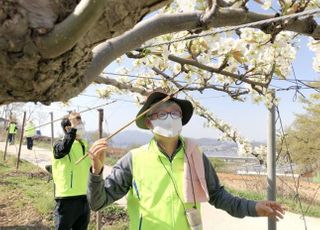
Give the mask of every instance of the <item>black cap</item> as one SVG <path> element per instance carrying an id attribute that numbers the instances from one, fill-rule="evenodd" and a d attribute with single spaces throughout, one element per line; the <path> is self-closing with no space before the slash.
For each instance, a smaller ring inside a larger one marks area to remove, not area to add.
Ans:
<path id="1" fill-rule="evenodd" d="M 61 126 L 65 132 L 65 127 L 70 126 L 71 126 L 71 123 L 68 117 L 64 117 L 61 122 Z"/>
<path id="2" fill-rule="evenodd" d="M 191 118 L 193 113 L 193 106 L 191 102 L 187 100 L 178 99 L 173 97 L 168 100 L 172 101 L 179 105 L 182 111 L 182 125 L 186 125 Z M 166 97 L 168 96 L 168 94 L 161 92 L 152 92 L 148 97 L 142 108 L 140 110 L 136 116 L 137 117 L 152 106 L 154 104 L 160 101 Z M 145 115 L 136 120 L 136 125 L 140 128 L 144 129 L 148 129 L 148 128 L 145 123 L 146 115 L 145 113 Z"/>

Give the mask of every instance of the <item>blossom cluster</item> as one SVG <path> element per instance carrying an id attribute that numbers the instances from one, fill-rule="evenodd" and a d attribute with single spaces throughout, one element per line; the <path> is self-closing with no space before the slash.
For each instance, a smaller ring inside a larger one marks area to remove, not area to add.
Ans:
<path id="1" fill-rule="evenodd" d="M 269 34 L 259 29 L 246 27 L 236 31 L 222 32 L 214 28 L 201 32 L 198 37 L 190 40 L 181 40 L 191 34 L 187 31 L 177 32 L 157 37 L 145 43 L 144 46 L 166 42 L 170 44 L 150 47 L 143 51 L 144 56 L 138 59 L 134 59 L 132 67 L 120 69 L 118 73 L 134 73 L 140 77 L 135 79 L 117 78 L 117 82 L 128 85 L 126 92 L 135 89 L 151 90 L 159 87 L 174 91 L 177 87 L 185 85 L 197 87 L 203 89 L 207 89 L 211 86 L 223 86 L 225 91 L 242 87 L 248 91 L 253 101 L 257 103 L 263 102 L 269 108 L 278 103 L 278 98 L 274 97 L 273 91 L 269 89 L 269 85 L 273 78 L 285 79 L 291 74 L 292 64 L 296 56 L 298 49 L 299 36 L 293 32 L 283 31 L 273 34 Z M 198 102 L 190 98 L 194 102 L 195 112 L 207 120 L 206 126 L 218 129 L 224 133 L 222 137 L 237 142 L 240 154 L 248 154 L 253 153 L 262 156 L 265 151 L 265 147 L 254 147 L 228 124 L 215 116 Z M 163 9 L 159 12 L 164 14 L 193 11 L 205 11 L 208 1 L 202 0 L 177 0 L 172 2 L 170 6 Z M 278 7 L 280 12 L 287 14 L 294 13 L 300 1 L 286 0 L 281 1 L 261 0 L 255 0 L 263 9 L 271 11 L 274 7 Z M 200 65 L 224 71 L 231 74 L 223 74 L 219 71 L 211 72 L 193 65 L 182 64 L 170 60 L 170 54 L 186 60 L 196 61 Z M 309 44 L 310 49 L 315 53 L 313 68 L 320 73 L 320 41 L 311 40 Z M 103 96 L 108 96 L 117 90 L 109 87 L 98 92 Z M 308 9 L 320 6 L 320 0 L 310 0 Z M 152 68 L 158 69 L 171 78 L 171 81 L 160 75 L 156 75 Z M 229 3 L 241 4 L 243 0 L 224 0 Z M 234 75 L 241 76 L 242 81 L 234 77 Z M 143 97 L 137 96 L 137 100 L 141 101 Z M 241 100 L 249 98 L 242 95 Z M 178 40 L 180 42 L 172 42 Z"/>
<path id="2" fill-rule="evenodd" d="M 309 43 L 308 44 L 308 45 L 310 49 L 311 50 L 315 53 L 315 57 L 313 59 L 313 69 L 318 72 L 320 72 L 320 41 L 318 41 L 311 39 Z"/>

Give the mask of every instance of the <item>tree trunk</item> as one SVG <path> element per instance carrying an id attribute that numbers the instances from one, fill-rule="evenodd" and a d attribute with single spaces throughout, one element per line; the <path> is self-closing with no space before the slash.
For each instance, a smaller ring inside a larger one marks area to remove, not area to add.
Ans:
<path id="1" fill-rule="evenodd" d="M 105 8 L 102 14 L 92 27 L 88 28 L 83 36 L 79 37 L 74 45 L 64 53 L 56 57 L 45 58 L 41 48 L 37 42 L 49 34 L 72 13 L 75 8 L 80 4 L 80 0 L 58 0 L 54 1 L 48 0 L 0 0 L 0 77 L 0 104 L 5 104 L 18 101 L 23 102 L 33 101 L 48 104 L 55 101 L 65 101 L 79 94 L 89 83 L 83 79 L 84 72 L 91 63 L 93 47 L 102 42 L 119 35 L 130 29 L 148 13 L 160 8 L 169 2 L 168 0 L 133 0 L 129 1 L 123 0 L 104 0 L 103 4 Z M 88 5 L 95 1 L 87 0 Z"/>

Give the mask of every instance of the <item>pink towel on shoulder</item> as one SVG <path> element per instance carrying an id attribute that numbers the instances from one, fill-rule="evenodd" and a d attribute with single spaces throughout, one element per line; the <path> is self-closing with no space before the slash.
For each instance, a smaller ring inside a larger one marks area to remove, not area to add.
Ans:
<path id="1" fill-rule="evenodd" d="M 185 138 L 185 146 L 186 144 L 185 154 L 188 155 L 184 157 L 184 197 L 185 201 L 192 203 L 194 202 L 194 197 L 195 194 L 195 202 L 205 202 L 209 201 L 209 196 L 206 182 L 204 165 L 203 161 L 203 157 L 197 144 L 192 140 L 188 138 Z M 193 189 L 194 187 L 194 194 L 193 196 Z M 192 189 L 192 184 L 194 185 Z M 191 176 L 190 174 L 191 171 Z"/>

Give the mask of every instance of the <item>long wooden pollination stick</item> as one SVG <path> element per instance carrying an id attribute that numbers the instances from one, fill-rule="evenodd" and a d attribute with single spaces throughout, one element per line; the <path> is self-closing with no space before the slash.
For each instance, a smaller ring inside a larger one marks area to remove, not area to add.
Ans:
<path id="1" fill-rule="evenodd" d="M 185 86 L 176 90 L 174 93 L 170 94 L 161 100 L 154 104 L 138 116 L 134 119 L 132 120 L 122 127 L 109 136 L 104 139 L 107 141 L 116 135 L 129 126 L 137 120 L 159 105 L 167 101 L 184 88 L 187 86 Z M 88 153 L 85 154 L 85 155 L 81 157 L 78 161 L 75 162 L 76 165 L 80 163 L 81 161 L 87 157 L 88 157 Z"/>

